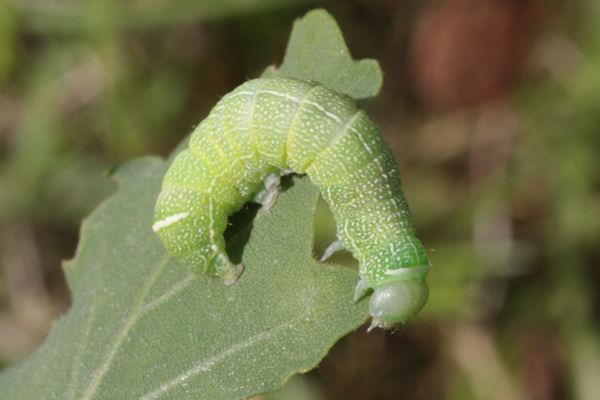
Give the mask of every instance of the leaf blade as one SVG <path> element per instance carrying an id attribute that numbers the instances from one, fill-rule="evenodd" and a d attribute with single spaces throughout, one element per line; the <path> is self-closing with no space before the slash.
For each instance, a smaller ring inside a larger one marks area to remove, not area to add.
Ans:
<path id="1" fill-rule="evenodd" d="M 242 258 L 247 268 L 237 284 L 227 288 L 219 279 L 192 275 L 175 259 L 168 256 L 151 230 L 152 208 L 167 164 L 154 158 L 145 158 L 123 165 L 116 173 L 123 186 L 84 223 L 80 247 L 75 258 L 66 269 L 68 281 L 73 289 L 73 308 L 53 328 L 46 343 L 24 362 L 0 375 L 1 398 L 21 399 L 58 398 L 96 399 L 101 398 L 161 398 L 173 396 L 201 398 L 241 398 L 279 388 L 291 374 L 313 368 L 337 339 L 363 322 L 367 316 L 366 303 L 351 304 L 351 290 L 357 278 L 355 271 L 342 267 L 319 264 L 312 257 L 312 218 L 317 191 L 305 177 L 284 193 L 270 213 L 259 212 Z M 278 237 L 277 246 L 273 246 L 273 237 Z"/>
<path id="2" fill-rule="evenodd" d="M 324 10 L 318 9 L 309 12 L 302 18 L 295 21 L 287 47 L 283 62 L 278 71 L 279 75 L 306 81 L 315 81 L 339 93 L 345 94 L 355 99 L 360 107 L 365 107 L 381 90 L 383 78 L 379 63 L 373 59 L 353 60 L 339 27 L 333 17 Z M 269 76 L 276 72 L 268 68 L 265 73 Z"/>

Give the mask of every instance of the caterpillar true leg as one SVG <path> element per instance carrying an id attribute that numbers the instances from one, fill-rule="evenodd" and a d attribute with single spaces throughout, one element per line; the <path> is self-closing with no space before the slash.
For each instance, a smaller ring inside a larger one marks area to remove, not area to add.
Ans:
<path id="1" fill-rule="evenodd" d="M 281 174 L 277 172 L 268 175 L 264 182 L 265 188 L 257 193 L 254 198 L 255 202 L 262 204 L 266 211 L 269 211 L 273 206 L 278 198 L 280 186 L 281 178 Z"/>
<path id="2" fill-rule="evenodd" d="M 353 299 L 354 304 L 355 303 L 368 293 L 367 292 L 371 289 L 371 286 L 368 281 L 364 280 L 365 279 L 360 279 L 357 284 L 355 288 Z"/>

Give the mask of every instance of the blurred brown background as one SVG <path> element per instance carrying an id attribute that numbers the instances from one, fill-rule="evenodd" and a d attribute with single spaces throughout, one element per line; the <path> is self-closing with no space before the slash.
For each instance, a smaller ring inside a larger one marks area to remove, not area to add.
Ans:
<path id="1" fill-rule="evenodd" d="M 431 251 L 430 302 L 418 319 L 390 335 L 380 331 L 366 335 L 364 327 L 340 341 L 316 370 L 293 379 L 282 392 L 264 397 L 278 399 L 600 399 L 600 4 L 595 0 L 424 0 L 324 1 L 296 0 L 58 1 L 9 0 L 0 3 L 0 368 L 25 357 L 43 340 L 53 320 L 69 309 L 69 295 L 60 264 L 74 255 L 80 221 L 116 188 L 113 182 L 104 178 L 105 170 L 143 154 L 167 155 L 191 130 L 223 94 L 281 60 L 293 20 L 315 6 L 323 6 L 337 19 L 355 58 L 378 58 L 384 71 L 384 89 L 368 111 L 381 127 L 398 159 L 419 237 Z M 325 218 L 316 218 L 317 254 L 335 234 Z"/>

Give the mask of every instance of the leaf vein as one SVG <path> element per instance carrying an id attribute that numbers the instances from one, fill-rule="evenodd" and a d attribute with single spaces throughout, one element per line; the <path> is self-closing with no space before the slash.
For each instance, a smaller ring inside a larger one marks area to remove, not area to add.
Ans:
<path id="1" fill-rule="evenodd" d="M 230 348 L 209 358 L 194 366 L 168 382 L 161 385 L 157 389 L 142 396 L 139 400 L 150 400 L 155 399 L 175 386 L 201 373 L 209 370 L 212 366 L 238 351 L 243 350 L 262 340 L 266 339 L 281 330 L 286 328 L 293 327 L 296 322 L 303 319 L 312 314 L 316 313 L 320 310 L 312 310 L 309 312 L 301 315 L 285 323 L 279 325 L 267 331 L 263 331 L 256 335 L 250 337 L 244 341 L 234 345 Z"/>
<path id="2" fill-rule="evenodd" d="M 96 308 L 95 306 L 98 293 L 98 285 L 94 285 L 93 300 L 90 307 L 86 321 L 85 331 L 76 356 L 74 360 L 73 371 L 67 393 L 67 397 L 73 399 L 75 398 L 75 385 L 79 380 L 81 365 L 81 360 L 89 338 L 92 322 L 94 320 Z M 95 278 L 93 282 L 97 281 L 98 275 L 106 256 L 106 250 L 108 246 L 107 235 L 100 235 L 103 237 L 103 241 L 102 245 L 103 251 L 101 251 L 102 257 L 95 265 L 93 270 Z M 106 226 L 104 223 L 106 213 L 102 213 L 102 223 L 98 224 L 98 226 L 102 226 L 106 231 Z"/>
<path id="3" fill-rule="evenodd" d="M 137 299 L 129 316 L 123 325 L 122 325 L 102 363 L 96 371 L 90 384 L 81 400 L 88 400 L 92 398 L 109 368 L 120 346 L 125 339 L 131 328 L 139 318 L 142 308 L 142 302 L 149 293 L 151 287 L 162 271 L 169 257 L 165 255 L 162 260 L 158 263 L 151 273 L 149 278 L 143 287 Z"/>
<path id="4" fill-rule="evenodd" d="M 170 289 L 162 295 L 156 299 L 149 303 L 144 306 L 139 313 L 140 315 L 145 313 L 156 307 L 178 293 L 185 288 L 191 283 L 192 283 L 197 276 L 194 274 L 190 274 L 182 280 L 177 283 Z"/>

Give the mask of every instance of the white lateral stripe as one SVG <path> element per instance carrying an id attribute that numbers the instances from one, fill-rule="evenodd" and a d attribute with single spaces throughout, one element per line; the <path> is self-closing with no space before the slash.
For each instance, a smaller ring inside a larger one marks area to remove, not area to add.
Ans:
<path id="1" fill-rule="evenodd" d="M 327 116 L 332 119 L 339 123 L 342 123 L 342 120 L 336 115 L 332 113 L 327 111 L 324 107 L 317 103 L 312 101 L 305 100 L 304 103 L 309 104 L 313 106 L 319 110 Z M 302 104 L 302 100 L 288 94 L 275 91 L 271 90 L 260 90 L 257 94 L 265 93 L 285 98 L 294 102 Z"/>
<path id="2" fill-rule="evenodd" d="M 301 99 L 295 97 L 288 94 L 270 90 L 260 90 L 258 94 L 265 93 L 285 98 L 286 99 L 297 103 L 301 103 Z"/>
<path id="3" fill-rule="evenodd" d="M 322 112 L 329 117 L 339 123 L 342 123 L 342 120 L 336 115 L 330 112 L 329 112 L 323 107 L 319 104 L 311 101 L 305 101 L 305 103 L 309 104 L 320 110 Z"/>
<path id="4" fill-rule="evenodd" d="M 180 220 L 187 217 L 190 214 L 187 212 L 183 212 L 185 213 L 181 213 L 169 216 L 166 218 L 153 224 L 152 228 L 154 232 L 158 232 L 159 230 L 179 221 Z"/>
<path id="5" fill-rule="evenodd" d="M 360 132 L 353 127 L 349 128 L 355 133 L 361 142 L 364 147 L 370 155 L 373 155 L 373 153 L 371 149 L 364 140 Z"/>
<path id="6" fill-rule="evenodd" d="M 420 267 L 407 268 L 403 268 L 391 270 L 387 270 L 384 275 L 392 275 L 396 276 L 403 275 L 418 275 L 426 273 L 430 268 L 430 266 L 418 266 Z"/>

